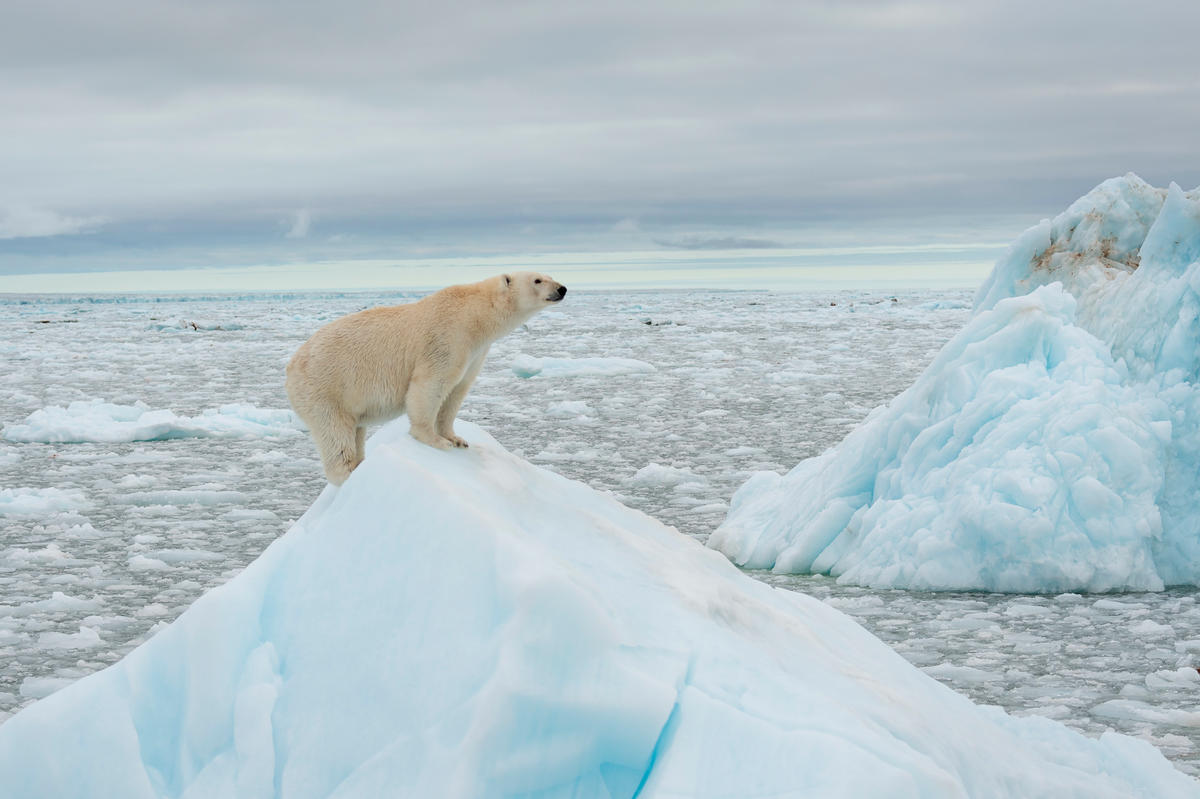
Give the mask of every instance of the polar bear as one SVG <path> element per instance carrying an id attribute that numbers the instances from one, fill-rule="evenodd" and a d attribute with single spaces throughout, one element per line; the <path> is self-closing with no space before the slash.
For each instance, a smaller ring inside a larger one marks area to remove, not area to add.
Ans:
<path id="1" fill-rule="evenodd" d="M 384 421 L 407 412 L 412 437 L 439 450 L 469 445 L 454 433 L 453 422 L 467 392 L 479 372 L 491 344 L 529 319 L 534 313 L 562 300 L 568 289 L 544 274 L 517 271 L 470 284 L 450 286 L 410 304 L 367 309 L 338 319 L 317 330 L 296 352 L 287 366 L 286 388 L 292 407 L 309 428 L 318 449 L 328 481 L 340 486 L 364 458 L 365 424 Z"/>

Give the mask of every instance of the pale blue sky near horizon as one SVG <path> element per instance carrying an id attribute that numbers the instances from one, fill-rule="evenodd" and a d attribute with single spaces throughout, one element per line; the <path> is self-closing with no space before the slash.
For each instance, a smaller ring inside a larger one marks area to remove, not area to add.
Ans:
<path id="1" fill-rule="evenodd" d="M 0 292 L 164 290 L 370 288 L 392 281 L 437 285 L 519 265 L 572 276 L 580 286 L 714 285 L 758 281 L 768 287 L 974 285 L 1020 231 L 1058 212 L 1102 180 L 1132 171 L 1155 185 L 1200 185 L 1194 133 L 1200 129 L 1200 78 L 1192 59 L 1200 3 L 1157 0 L 1137 4 L 856 0 L 779 2 L 439 3 L 352 1 L 342 4 L 218 0 L 203 4 L 116 0 L 101 6 L 76 0 L 50 0 L 8 8 L 0 32 L 0 102 L 9 110 L 0 126 Z"/>
<path id="2" fill-rule="evenodd" d="M 974 288 L 982 282 L 1003 245 L 986 243 L 978 245 L 788 249 L 773 250 L 766 254 L 743 250 L 713 251 L 701 255 L 668 251 L 559 253 L 528 255 L 332 261 L 289 264 L 0 275 L 0 294 L 47 294 L 309 291 L 420 290 L 477 280 L 503 272 L 529 269 L 548 273 L 573 289 L 632 289 L 679 288 L 793 291 L 841 289 L 884 290 Z"/>

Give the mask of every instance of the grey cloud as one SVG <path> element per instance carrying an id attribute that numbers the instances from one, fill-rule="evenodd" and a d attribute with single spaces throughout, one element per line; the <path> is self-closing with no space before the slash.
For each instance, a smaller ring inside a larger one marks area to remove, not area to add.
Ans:
<path id="1" fill-rule="evenodd" d="M 308 237 L 312 223 L 312 212 L 308 209 L 301 209 L 295 213 L 290 227 L 284 235 L 285 238 L 294 239 L 302 239 Z"/>
<path id="2" fill-rule="evenodd" d="M 15 206 L 0 210 L 0 240 L 13 239 L 46 238 L 61 236 L 72 236 L 94 232 L 107 221 L 102 217 L 76 217 L 66 216 L 49 209 L 24 206 Z"/>
<path id="3" fill-rule="evenodd" d="M 1052 213 L 1104 178 L 1132 170 L 1154 183 L 1200 184 L 1194 133 L 1200 126 L 1200 81 L 1194 67 L 1194 31 L 1200 28 L 1200 4 L 1156 1 L 1129 7 L 1087 2 L 595 3 L 169 3 L 123 0 L 102 4 L 53 0 L 7 9 L 0 33 L 0 103 L 15 112 L 0 127 L 0 205 L 44 209 L 64 219 L 107 219 L 125 240 L 232 243 L 281 242 L 279 222 L 306 208 L 320 223 L 321 236 L 293 237 L 286 246 L 310 246 L 339 233 L 353 240 L 391 235 L 399 247 L 414 229 L 459 231 L 459 239 L 506 227 L 613 232 L 613 220 L 636 219 L 646 241 L 679 242 L 687 229 L 714 229 L 714 241 L 765 225 L 872 224 L 882 219 Z"/>

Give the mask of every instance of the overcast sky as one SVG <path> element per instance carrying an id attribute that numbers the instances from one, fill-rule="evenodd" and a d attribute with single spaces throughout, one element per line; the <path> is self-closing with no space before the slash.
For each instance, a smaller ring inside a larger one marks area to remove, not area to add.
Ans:
<path id="1" fill-rule="evenodd" d="M 740 248 L 1003 238 L 1055 212 L 1107 177 L 1134 171 L 1153 184 L 1200 185 L 1200 69 L 1195 58 L 1200 2 L 1168 2 L 677 2 L 215 2 L 9 0 L 0 14 L 0 274 L 72 269 L 252 264 L 323 259 L 607 249 Z"/>

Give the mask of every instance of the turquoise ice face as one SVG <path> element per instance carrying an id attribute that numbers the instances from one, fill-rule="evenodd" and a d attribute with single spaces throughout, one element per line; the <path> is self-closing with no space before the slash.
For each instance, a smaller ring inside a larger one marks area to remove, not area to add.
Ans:
<path id="1" fill-rule="evenodd" d="M 1200 193 L 1154 189 L 1133 175 L 1104 182 L 1058 217 L 1024 232 L 978 292 L 974 316 L 910 388 L 821 457 L 804 461 L 784 477 L 766 472 L 751 479 L 735 494 L 729 517 L 708 542 L 741 564 L 783 572 L 831 574 L 848 583 L 881 587 L 1022 592 L 1160 590 L 1167 585 L 1200 583 L 1200 392 Z"/>

